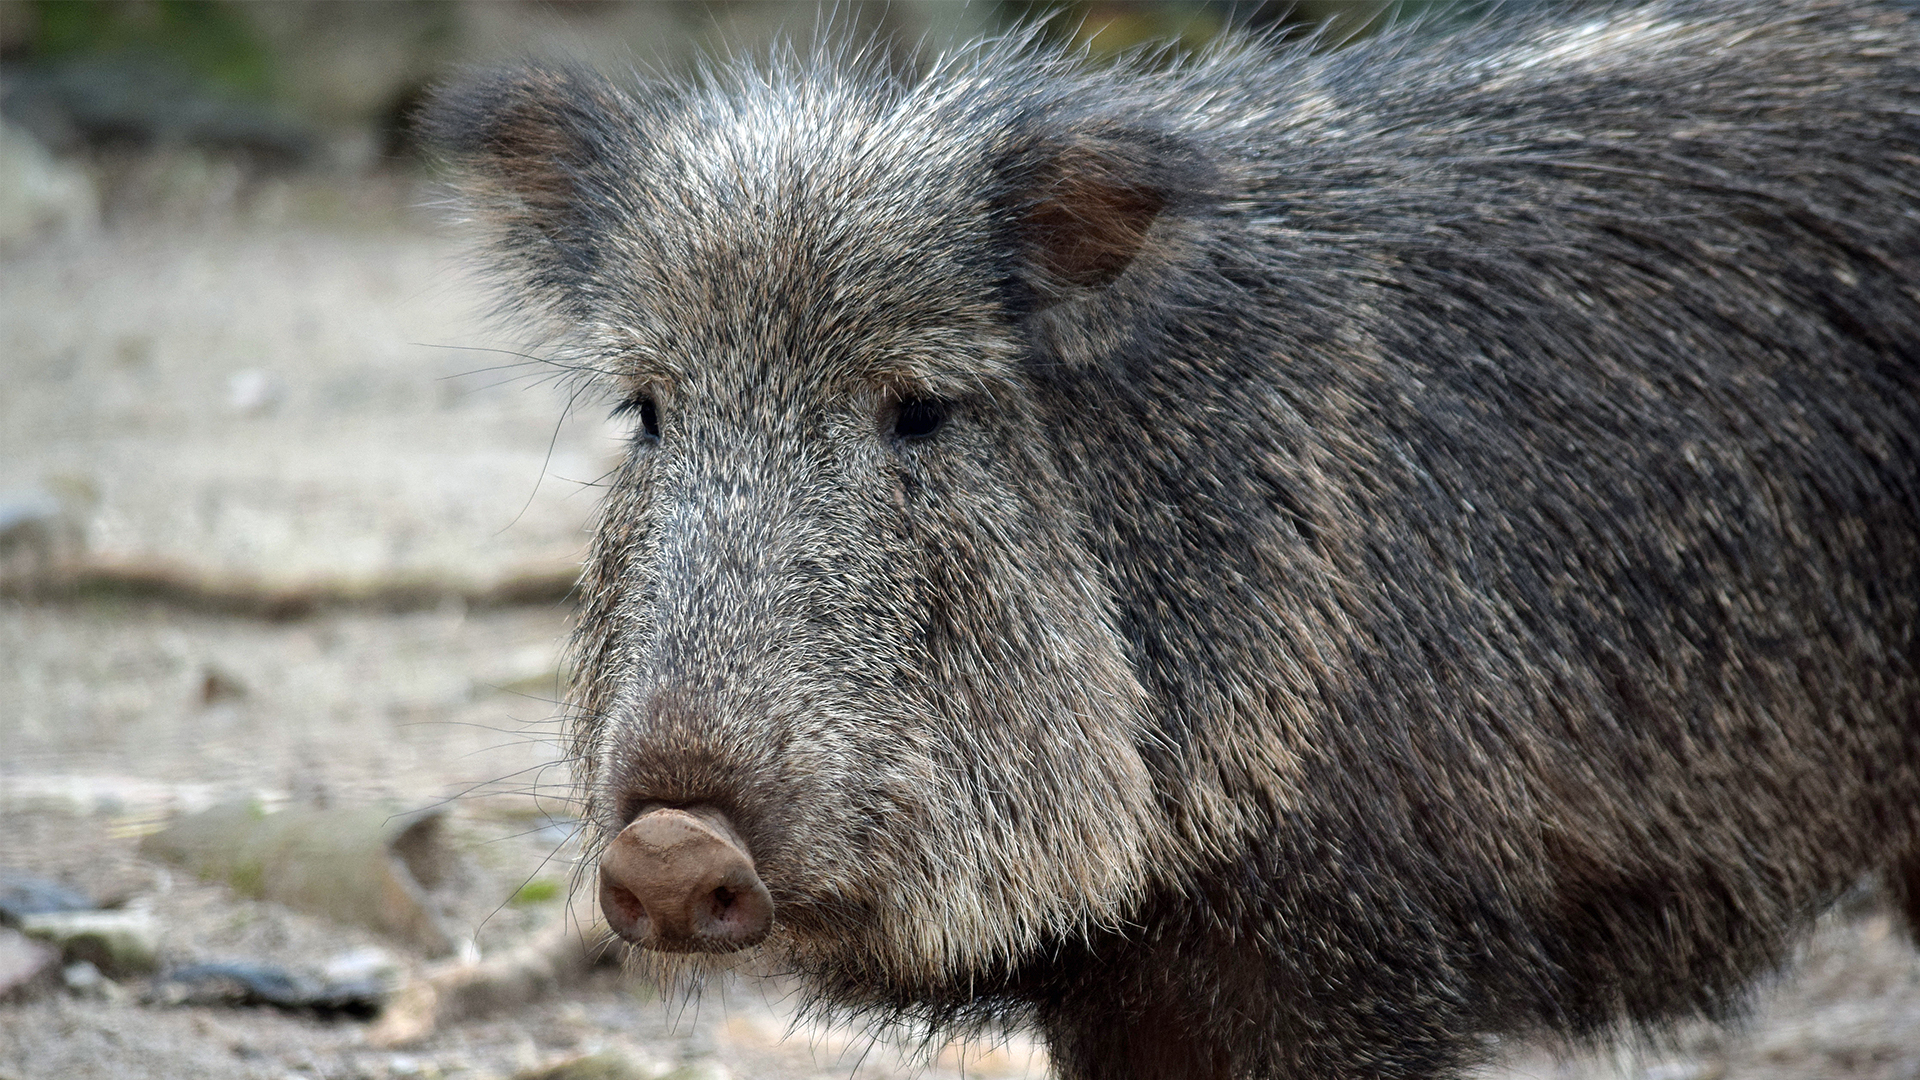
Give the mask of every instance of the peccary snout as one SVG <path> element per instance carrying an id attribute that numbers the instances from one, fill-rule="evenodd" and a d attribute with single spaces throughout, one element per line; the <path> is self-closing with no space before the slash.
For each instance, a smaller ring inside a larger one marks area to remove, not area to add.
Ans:
<path id="1" fill-rule="evenodd" d="M 724 815 L 710 808 L 659 808 L 640 815 L 616 836 L 600 858 L 600 905 L 612 929 L 630 943 L 658 951 L 719 953 L 738 950 L 758 943 L 772 926 L 773 902 L 745 846 Z"/>

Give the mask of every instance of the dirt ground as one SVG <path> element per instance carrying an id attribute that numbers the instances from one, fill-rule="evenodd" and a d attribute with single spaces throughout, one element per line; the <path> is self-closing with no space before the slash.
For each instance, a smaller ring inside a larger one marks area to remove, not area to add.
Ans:
<path id="1" fill-rule="evenodd" d="M 382 934 L 248 897 L 146 855 L 140 841 L 175 815 L 239 796 L 273 807 L 382 806 L 402 811 L 451 801 L 450 839 L 461 860 L 460 888 L 447 913 L 469 953 L 494 956 L 560 912 L 562 888 L 572 872 L 557 692 L 568 615 L 554 590 L 511 586 L 563 580 L 576 559 L 615 437 L 596 404 L 560 423 L 566 400 L 505 330 L 484 324 L 485 293 L 457 270 L 457 243 L 422 210 L 418 182 L 400 175 L 347 186 L 224 175 L 219 164 L 183 158 L 141 182 L 194 196 L 0 254 L 0 506 L 49 507 L 41 551 L 0 555 L 93 574 L 83 590 L 0 602 L 0 864 L 154 913 L 163 969 L 215 959 L 309 966 L 369 948 L 414 971 L 427 959 Z M 527 1007 L 449 1025 L 413 1047 L 370 1046 L 365 1021 L 224 1006 L 146 1004 L 144 978 L 0 1005 L 0 1077 L 6 1080 L 452 1077 L 511 1078 L 591 1052 L 619 1051 L 637 1077 L 1044 1077 L 1045 1057 L 1022 1032 L 935 1058 L 842 1028 L 791 1028 L 792 995 L 779 981 L 728 979 L 689 1003 L 610 969 Z M 1920 1079 L 1920 956 L 1866 888 L 1826 918 L 1799 962 L 1758 994 L 1753 1020 L 1737 1029 L 1686 1028 L 1662 1047 L 1580 1052 L 1505 1046 L 1487 1080 Z M 262 593 L 339 600 L 266 618 L 237 609 L 231 598 Z"/>

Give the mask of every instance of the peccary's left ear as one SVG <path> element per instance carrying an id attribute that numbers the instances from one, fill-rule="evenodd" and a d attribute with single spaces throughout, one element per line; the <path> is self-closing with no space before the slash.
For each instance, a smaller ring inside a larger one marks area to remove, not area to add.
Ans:
<path id="1" fill-rule="evenodd" d="M 1219 188 L 1218 174 L 1199 149 L 1174 136 L 1158 131 L 1110 126 L 1094 126 L 1025 139 L 1002 160 L 999 172 L 1006 191 L 1004 210 L 1024 260 L 1018 274 L 1038 308 L 1111 285 L 1154 245 L 1158 224 L 1214 202 Z"/>
<path id="2" fill-rule="evenodd" d="M 639 152 L 645 140 L 632 102 L 600 77 L 577 70 L 530 67 L 483 74 L 442 89 L 430 101 L 417 122 L 427 142 L 467 171 L 462 188 L 476 211 L 500 231 L 498 250 L 526 276 L 526 284 L 564 303 L 596 266 L 606 216 L 617 208 L 619 165 Z"/>

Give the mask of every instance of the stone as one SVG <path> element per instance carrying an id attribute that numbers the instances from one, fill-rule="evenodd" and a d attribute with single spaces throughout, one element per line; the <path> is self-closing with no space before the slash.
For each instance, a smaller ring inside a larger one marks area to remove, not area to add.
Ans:
<path id="1" fill-rule="evenodd" d="M 157 967 L 159 928 L 152 912 L 131 908 L 122 910 L 58 911 L 26 915 L 19 920 L 20 929 L 28 936 L 55 945 L 69 964 L 84 961 L 92 963 L 110 977 L 149 973 Z"/>
<path id="2" fill-rule="evenodd" d="M 390 990 L 390 980 L 372 969 L 346 978 L 244 960 L 195 964 L 169 972 L 157 982 L 148 1000 L 163 1005 L 211 1004 L 268 1005 L 291 1011 L 309 1011 L 325 1015 L 372 1016 L 377 1012 Z"/>
<path id="3" fill-rule="evenodd" d="M 383 932 L 434 957 L 455 952 L 453 937 L 442 924 L 426 891 L 447 879 L 453 859 L 440 832 L 440 811 L 398 815 L 381 808 L 316 809 L 295 807 L 270 814 L 252 804 L 229 804 L 187 816 L 142 842 L 145 852 L 185 866 L 204 879 L 222 881 L 240 893 Z"/>
<path id="4" fill-rule="evenodd" d="M 71 235 L 89 231 L 99 222 L 99 195 L 90 174 L 53 156 L 28 130 L 0 121 L 0 247 L 22 245 L 48 236 Z"/>
<path id="5" fill-rule="evenodd" d="M 39 996 L 58 984 L 60 951 L 47 943 L 32 939 L 14 929 L 0 927 L 0 1002 L 24 1000 Z"/>
<path id="6" fill-rule="evenodd" d="M 512 1080 L 663 1080 L 664 1069 L 656 1065 L 635 1060 L 620 1052 L 608 1050 L 567 1059 L 557 1063 L 517 1073 Z M 685 1068 L 664 1074 L 668 1077 L 680 1078 Z"/>
<path id="7" fill-rule="evenodd" d="M 84 893 L 53 881 L 9 869 L 0 868 L 0 924 L 15 925 L 25 916 L 49 912 L 94 910 L 98 905 Z"/>

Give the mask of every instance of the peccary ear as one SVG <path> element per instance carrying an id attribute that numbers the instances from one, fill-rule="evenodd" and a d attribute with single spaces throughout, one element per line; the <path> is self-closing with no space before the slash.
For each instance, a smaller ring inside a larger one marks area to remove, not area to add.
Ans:
<path id="1" fill-rule="evenodd" d="M 586 274 L 594 268 L 600 220 L 610 208 L 617 163 L 639 149 L 640 135 L 630 103 L 602 78 L 581 71 L 530 67 L 481 75 L 440 90 L 418 119 L 425 141 L 468 170 L 464 189 L 478 211 L 507 232 L 501 248 L 529 264 L 534 286 L 565 287 L 568 277 Z"/>
<path id="2" fill-rule="evenodd" d="M 1153 245 L 1156 222 L 1212 200 L 1217 186 L 1215 171 L 1196 148 L 1163 132 L 1113 127 L 1099 127 L 1028 140 L 1005 158 L 1000 171 L 1010 194 L 1006 208 L 1023 258 L 1019 275 L 1039 308 L 1110 285 Z"/>

